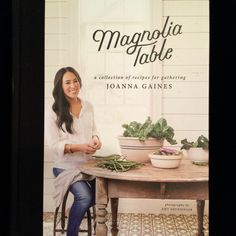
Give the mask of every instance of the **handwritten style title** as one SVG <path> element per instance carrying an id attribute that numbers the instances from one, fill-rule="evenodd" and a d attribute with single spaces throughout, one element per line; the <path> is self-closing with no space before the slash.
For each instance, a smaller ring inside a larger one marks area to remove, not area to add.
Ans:
<path id="1" fill-rule="evenodd" d="M 182 25 L 178 24 L 173 25 L 173 22 L 169 21 L 169 16 L 168 16 L 161 31 L 156 29 L 152 32 L 148 31 L 144 31 L 141 33 L 135 33 L 132 35 L 123 35 L 118 31 L 114 31 L 108 30 L 104 31 L 99 29 L 94 32 L 92 37 L 94 41 L 98 43 L 98 51 L 102 51 L 100 50 L 106 48 L 108 51 L 111 47 L 116 48 L 118 45 L 123 46 L 128 46 L 126 53 L 130 55 L 136 54 L 133 66 L 136 66 L 139 62 L 139 64 L 143 64 L 153 62 L 158 58 L 160 61 L 164 61 L 166 59 L 171 59 L 173 52 L 173 48 L 166 46 L 167 42 L 167 38 L 170 36 L 176 36 L 182 33 L 181 28 L 182 30 Z M 144 53 L 143 49 L 148 46 L 152 47 L 150 53 Z M 161 41 L 162 38 L 163 40 L 158 50 L 156 47 L 159 39 Z"/>

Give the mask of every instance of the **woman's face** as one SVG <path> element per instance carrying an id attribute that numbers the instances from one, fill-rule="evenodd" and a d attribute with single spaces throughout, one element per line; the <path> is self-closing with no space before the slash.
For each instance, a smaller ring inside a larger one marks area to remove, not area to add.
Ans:
<path id="1" fill-rule="evenodd" d="M 69 99 L 73 99 L 77 98 L 78 95 L 80 90 L 80 84 L 77 78 L 74 73 L 70 72 L 66 72 L 63 77 L 62 80 L 62 86 L 65 96 Z"/>

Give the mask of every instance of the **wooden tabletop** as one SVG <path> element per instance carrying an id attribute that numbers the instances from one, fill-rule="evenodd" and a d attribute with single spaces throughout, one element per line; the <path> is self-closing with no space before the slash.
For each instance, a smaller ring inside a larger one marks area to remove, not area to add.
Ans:
<path id="1" fill-rule="evenodd" d="M 204 182 L 208 181 L 209 175 L 209 170 L 208 166 L 199 166 L 194 164 L 193 165 L 191 161 L 182 159 L 179 167 L 174 169 L 162 169 L 152 166 L 151 163 L 144 163 L 144 166 L 124 172 L 117 172 L 105 169 L 99 168 L 101 167 L 96 167 L 96 163 L 100 160 L 91 160 L 86 163 L 80 168 L 82 172 L 87 174 L 110 179 L 129 180 L 133 181 L 156 182 Z"/>

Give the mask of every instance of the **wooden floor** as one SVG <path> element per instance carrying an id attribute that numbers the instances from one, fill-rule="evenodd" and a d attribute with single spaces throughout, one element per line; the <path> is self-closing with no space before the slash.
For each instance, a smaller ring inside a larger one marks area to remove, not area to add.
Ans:
<path id="1" fill-rule="evenodd" d="M 197 215 L 169 215 L 161 214 L 157 215 L 153 214 L 140 214 L 129 213 L 127 214 L 123 213 L 119 213 L 118 216 L 119 236 L 195 236 L 197 231 Z M 44 231 L 43 236 L 52 236 L 53 217 L 53 213 L 44 213 Z M 209 236 L 208 227 L 208 217 L 206 214 L 204 217 L 204 228 L 205 236 Z M 110 229 L 111 216 L 109 214 L 108 222 L 107 224 Z M 83 228 L 87 225 L 83 221 L 81 228 Z M 81 233 L 78 235 L 83 236 L 88 235 L 85 233 Z M 57 236 L 62 235 L 66 235 L 58 233 Z"/>

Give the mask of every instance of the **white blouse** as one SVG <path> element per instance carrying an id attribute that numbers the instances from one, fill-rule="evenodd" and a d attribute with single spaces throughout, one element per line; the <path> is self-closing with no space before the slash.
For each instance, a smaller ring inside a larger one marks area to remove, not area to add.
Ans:
<path id="1" fill-rule="evenodd" d="M 78 167 L 87 160 L 91 158 L 91 154 L 86 154 L 81 152 L 69 153 L 64 154 L 64 148 L 65 144 L 80 144 L 89 143 L 94 135 L 100 136 L 99 135 L 96 128 L 94 117 L 94 112 L 92 104 L 85 100 L 81 100 L 82 107 L 80 113 L 79 118 L 73 117 L 73 134 L 68 133 L 65 127 L 65 124 L 62 126 L 65 132 L 58 128 L 56 123 L 57 117 L 55 113 L 51 107 L 46 111 L 45 118 L 45 136 L 46 142 L 52 151 L 54 155 L 54 167 L 58 168 L 69 169 L 73 169 Z"/>

